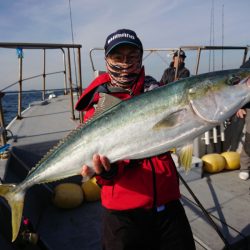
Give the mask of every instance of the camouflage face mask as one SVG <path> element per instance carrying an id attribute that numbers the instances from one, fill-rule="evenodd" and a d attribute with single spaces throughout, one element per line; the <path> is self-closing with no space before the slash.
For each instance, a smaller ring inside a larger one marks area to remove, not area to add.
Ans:
<path id="1" fill-rule="evenodd" d="M 106 67 L 111 79 L 111 85 L 114 86 L 125 88 L 130 88 L 138 78 L 142 65 L 142 58 L 140 54 L 137 56 L 130 56 L 126 62 L 119 62 L 114 58 L 110 57 L 110 56 L 106 57 Z"/>

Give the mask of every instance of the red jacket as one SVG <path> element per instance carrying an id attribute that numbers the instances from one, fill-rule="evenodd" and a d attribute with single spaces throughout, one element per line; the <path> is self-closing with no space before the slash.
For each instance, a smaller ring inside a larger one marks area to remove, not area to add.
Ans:
<path id="1" fill-rule="evenodd" d="M 109 180 L 103 178 L 99 176 L 96 177 L 99 184 L 102 185 L 101 196 L 103 206 L 109 209 L 116 210 L 125 210 L 137 208 L 150 208 L 168 203 L 169 201 L 176 200 L 180 198 L 179 184 L 175 165 L 169 152 L 168 152 L 159 156 L 152 157 L 141 160 L 129 160 L 117 162 L 118 170 L 115 176 Z M 99 99 L 99 93 L 96 91 L 99 86 L 110 81 L 109 74 L 103 74 L 94 80 L 85 90 L 76 105 L 76 109 L 79 110 L 85 111 L 84 121 L 86 120 L 94 114 L 94 109 L 93 104 L 97 103 Z M 144 82 L 144 69 L 142 69 L 139 79 L 132 89 L 132 95 L 138 95 L 143 92 Z M 111 94 L 123 100 L 132 97 L 129 93 L 113 93 Z"/>

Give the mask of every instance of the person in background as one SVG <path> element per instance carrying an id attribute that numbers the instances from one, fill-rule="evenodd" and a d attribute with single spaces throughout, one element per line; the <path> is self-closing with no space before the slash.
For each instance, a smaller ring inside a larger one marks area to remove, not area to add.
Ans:
<path id="1" fill-rule="evenodd" d="M 123 160 L 111 164 L 106 156 L 100 155 L 96 152 L 93 156 L 93 166 L 95 171 L 97 182 L 101 187 L 101 199 L 104 209 L 102 235 L 102 249 L 109 250 L 142 250 L 173 249 L 178 250 L 195 249 L 191 228 L 180 200 L 179 182 L 176 167 L 172 158 L 170 152 L 140 160 Z M 100 93 L 104 93 L 125 100 L 141 94 L 146 90 L 156 87 L 155 79 L 148 76 L 145 79 L 144 67 L 142 66 L 143 46 L 140 40 L 134 31 L 127 29 L 120 29 L 108 36 L 105 45 L 105 57 L 107 73 L 101 75 L 94 80 L 85 90 L 76 105 L 76 109 L 80 111 L 85 111 L 84 121 L 86 121 L 94 115 L 95 109 L 100 99 Z M 82 176 L 91 176 L 89 166 L 83 166 L 82 171 Z"/>
<path id="2" fill-rule="evenodd" d="M 241 166 L 239 176 L 240 179 L 245 180 L 249 179 L 250 173 L 250 103 L 248 103 L 236 113 L 236 116 L 239 118 L 245 119 L 245 124 L 246 128 L 245 135 L 245 141 L 244 139 L 242 150 L 240 154 L 240 164 Z M 250 68 L 250 58 L 240 67 L 243 68 Z"/>
<path id="3" fill-rule="evenodd" d="M 178 51 L 177 51 L 174 53 L 172 62 L 171 62 L 169 67 L 165 70 L 160 81 L 160 84 L 163 85 L 173 82 L 182 78 L 185 78 L 190 76 L 190 71 L 186 68 L 185 67 L 185 63 L 184 63 L 186 56 L 184 51 L 182 50 Z M 177 76 L 176 78 L 176 70 L 178 67 Z M 178 55 L 179 52 L 179 57 Z"/>

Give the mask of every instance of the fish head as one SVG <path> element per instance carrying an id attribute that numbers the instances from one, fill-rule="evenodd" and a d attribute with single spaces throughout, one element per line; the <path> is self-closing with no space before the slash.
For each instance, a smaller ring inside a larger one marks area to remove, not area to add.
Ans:
<path id="1" fill-rule="evenodd" d="M 210 73 L 205 77 L 200 77 L 198 83 L 194 84 L 189 88 L 188 93 L 188 97 L 189 103 L 195 114 L 205 121 L 208 122 L 218 124 L 224 121 L 228 118 L 233 115 L 243 106 L 250 101 L 250 69 L 240 69 L 236 70 L 229 70 L 211 73 Z"/>

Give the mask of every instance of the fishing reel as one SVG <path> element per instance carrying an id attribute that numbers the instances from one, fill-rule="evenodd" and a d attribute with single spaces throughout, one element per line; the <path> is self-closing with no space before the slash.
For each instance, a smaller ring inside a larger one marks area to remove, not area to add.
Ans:
<path id="1" fill-rule="evenodd" d="M 21 239 L 23 242 L 24 243 L 29 244 L 36 245 L 38 241 L 38 234 L 30 232 L 29 230 L 24 230 L 26 231 L 21 232 Z"/>
<path id="2" fill-rule="evenodd" d="M 22 231 L 20 232 L 19 237 L 19 244 L 22 245 L 36 245 L 39 239 L 38 234 L 34 232 L 34 231 L 30 222 L 28 218 L 24 218 L 23 221 L 23 227 L 24 227 Z"/>

